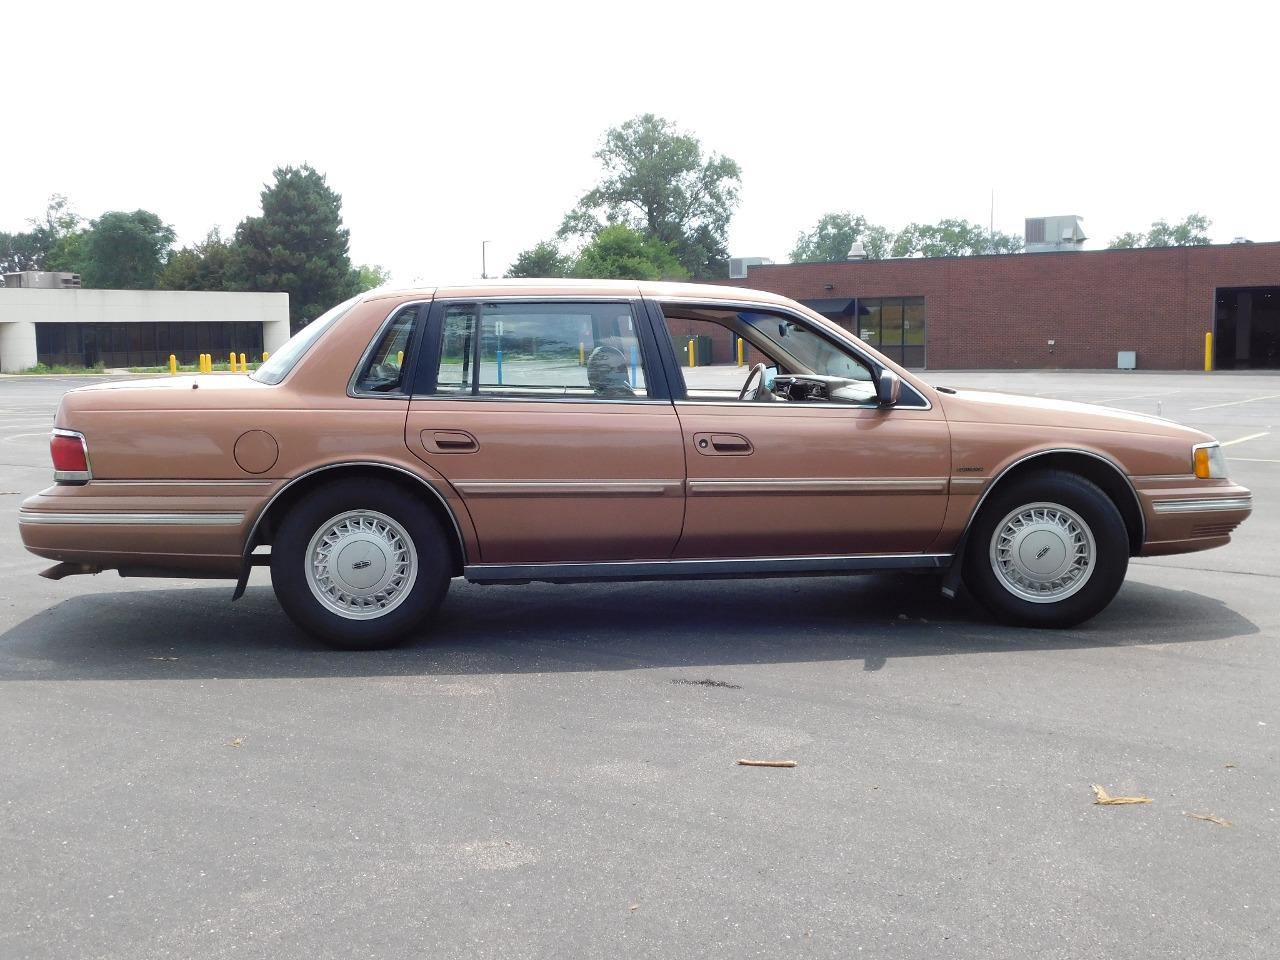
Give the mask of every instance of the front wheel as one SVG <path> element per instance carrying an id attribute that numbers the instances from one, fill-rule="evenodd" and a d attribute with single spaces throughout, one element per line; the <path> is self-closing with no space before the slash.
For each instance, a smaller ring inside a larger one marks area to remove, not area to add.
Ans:
<path id="1" fill-rule="evenodd" d="M 375 649 L 400 643 L 442 600 L 450 581 L 450 555 L 439 523 L 423 503 L 393 484 L 378 480 L 343 480 L 319 488 L 290 510 L 272 546 L 271 562 L 272 584 L 282 608 L 297 625 L 333 646 L 345 649 Z"/>
<path id="2" fill-rule="evenodd" d="M 1056 471 L 1027 476 L 996 492 L 984 506 L 970 533 L 964 567 L 965 583 L 981 602 L 1005 621 L 1040 627 L 1070 627 L 1091 618 L 1107 606 L 1119 590 L 1128 568 L 1129 542 L 1123 519 L 1112 500 L 1091 481 L 1074 474 Z"/>

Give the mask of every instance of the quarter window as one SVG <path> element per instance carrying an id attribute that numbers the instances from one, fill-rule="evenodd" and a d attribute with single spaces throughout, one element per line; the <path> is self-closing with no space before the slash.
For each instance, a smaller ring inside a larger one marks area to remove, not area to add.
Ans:
<path id="1" fill-rule="evenodd" d="M 526 303 L 496 301 L 483 303 L 450 305 L 445 311 L 436 392 L 499 397 L 640 400 L 648 396 L 646 374 L 634 315 L 628 303 Z"/>
<path id="2" fill-rule="evenodd" d="M 396 395 L 405 393 L 404 375 L 406 368 L 405 358 L 410 346 L 410 338 L 419 315 L 426 310 L 425 305 L 410 305 L 399 310 L 383 331 L 373 350 L 366 359 L 356 382 L 356 392 L 386 395 Z"/>

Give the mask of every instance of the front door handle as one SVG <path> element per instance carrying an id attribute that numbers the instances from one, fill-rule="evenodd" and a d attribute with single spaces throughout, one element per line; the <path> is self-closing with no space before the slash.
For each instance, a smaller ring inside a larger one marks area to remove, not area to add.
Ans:
<path id="1" fill-rule="evenodd" d="M 741 456 L 750 455 L 753 451 L 753 447 L 750 441 L 744 436 L 733 434 L 709 433 L 699 433 L 694 435 L 695 449 L 700 453 L 706 455 L 718 455 Z"/>
<path id="2" fill-rule="evenodd" d="M 478 451 L 479 445 L 475 437 L 464 431 L 439 431 L 423 430 L 420 435 L 423 446 L 430 452 L 439 453 L 469 453 Z"/>

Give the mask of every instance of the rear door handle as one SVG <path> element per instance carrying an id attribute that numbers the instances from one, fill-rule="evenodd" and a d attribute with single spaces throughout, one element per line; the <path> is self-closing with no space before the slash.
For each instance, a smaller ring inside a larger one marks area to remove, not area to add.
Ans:
<path id="1" fill-rule="evenodd" d="M 695 447 L 699 453 L 706 455 L 719 455 L 742 456 L 751 454 L 754 450 L 751 442 L 744 436 L 733 434 L 723 434 L 699 433 L 694 435 Z"/>
<path id="2" fill-rule="evenodd" d="M 479 444 L 475 437 L 464 431 L 433 431 L 425 430 L 420 433 L 423 445 L 428 451 L 438 453 L 467 453 L 479 451 Z"/>

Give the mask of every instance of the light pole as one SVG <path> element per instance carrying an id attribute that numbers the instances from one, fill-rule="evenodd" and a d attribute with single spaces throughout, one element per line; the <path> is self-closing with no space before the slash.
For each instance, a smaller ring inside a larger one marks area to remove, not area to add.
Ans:
<path id="1" fill-rule="evenodd" d="M 487 246 L 490 241 L 484 240 L 482 243 L 482 279 L 488 279 L 487 274 Z"/>

